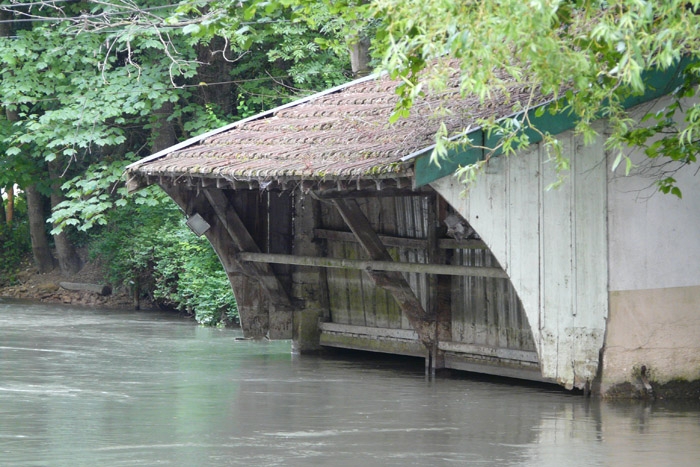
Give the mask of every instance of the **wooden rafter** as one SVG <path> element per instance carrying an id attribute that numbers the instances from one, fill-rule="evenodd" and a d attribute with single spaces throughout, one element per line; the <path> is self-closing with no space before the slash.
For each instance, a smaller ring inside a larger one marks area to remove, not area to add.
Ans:
<path id="1" fill-rule="evenodd" d="M 367 272 L 376 285 L 390 292 L 409 321 L 411 325 L 418 334 L 421 341 L 428 349 L 432 349 L 435 339 L 435 321 L 428 316 L 419 300 L 404 277 L 400 272 L 371 270 Z M 373 261 L 391 262 L 393 259 L 355 200 L 333 199 L 332 201 L 348 226 L 355 235 L 358 241 Z"/>

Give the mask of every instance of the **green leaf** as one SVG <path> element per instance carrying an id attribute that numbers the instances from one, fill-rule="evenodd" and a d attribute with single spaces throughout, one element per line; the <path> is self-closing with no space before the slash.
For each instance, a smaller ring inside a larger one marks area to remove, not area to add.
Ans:
<path id="1" fill-rule="evenodd" d="M 612 165 L 612 171 L 614 172 L 617 168 L 621 161 L 622 161 L 623 155 L 622 153 L 618 153 Z"/>

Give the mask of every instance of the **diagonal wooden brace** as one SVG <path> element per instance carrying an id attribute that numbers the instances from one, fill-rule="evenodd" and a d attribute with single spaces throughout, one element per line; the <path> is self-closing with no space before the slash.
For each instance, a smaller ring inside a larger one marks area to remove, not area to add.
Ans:
<path id="1" fill-rule="evenodd" d="M 434 319 L 430 319 L 419 300 L 404 277 L 400 272 L 384 271 L 376 271 L 372 270 L 367 272 L 378 287 L 383 288 L 392 294 L 422 342 L 428 349 L 432 349 L 435 339 L 436 327 Z M 332 201 L 347 224 L 372 260 L 387 261 L 394 261 L 355 200 L 333 199 Z"/>
<path id="2" fill-rule="evenodd" d="M 231 238 L 235 248 L 239 252 L 248 252 L 261 253 L 259 248 L 226 196 L 221 190 L 209 188 L 202 189 L 205 196 L 211 205 L 216 215 L 221 222 Z M 258 280 L 275 309 L 284 310 L 291 310 L 292 306 L 289 298 L 281 283 L 270 265 L 266 263 L 240 263 L 241 268 L 246 275 L 250 275 Z"/>

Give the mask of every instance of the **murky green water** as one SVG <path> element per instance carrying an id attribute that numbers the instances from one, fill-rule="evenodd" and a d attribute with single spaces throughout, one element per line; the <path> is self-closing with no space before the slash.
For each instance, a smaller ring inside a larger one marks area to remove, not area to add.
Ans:
<path id="1" fill-rule="evenodd" d="M 290 342 L 243 342 L 236 331 L 201 328 L 186 320 L 156 313 L 114 312 L 0 301 L 0 466 L 96 466 L 168 465 L 187 466 L 293 466 L 322 465 L 345 466 L 464 465 L 491 466 L 700 466 L 700 404 L 642 403 L 606 404 L 544 388 L 462 378 L 425 381 L 422 363 L 369 359 L 298 357 L 290 355 Z"/>

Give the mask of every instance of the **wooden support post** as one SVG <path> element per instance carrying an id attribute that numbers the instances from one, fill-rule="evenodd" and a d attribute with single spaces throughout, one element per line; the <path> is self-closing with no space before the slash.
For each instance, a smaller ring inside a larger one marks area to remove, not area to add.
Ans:
<path id="1" fill-rule="evenodd" d="M 444 351 L 439 350 L 439 341 L 451 341 L 451 313 L 449 285 L 451 281 L 450 277 L 435 274 L 428 277 L 429 300 L 428 304 L 430 316 L 435 316 L 436 322 L 436 332 L 434 345 L 431 351 L 431 375 L 434 376 L 437 369 L 441 369 L 445 367 Z M 428 263 L 445 265 L 445 250 L 439 249 L 439 237 L 438 233 L 439 221 L 438 211 L 439 207 L 439 200 L 436 194 L 427 198 L 427 234 L 428 244 L 427 253 Z M 444 289 L 447 284 L 447 290 Z"/>
<path id="2" fill-rule="evenodd" d="M 294 312 L 294 321 L 293 352 L 298 353 L 312 353 L 321 351 L 321 337 L 320 322 L 329 320 L 330 316 L 327 278 L 325 268 L 303 266 L 294 268 L 292 276 L 293 280 L 293 294 L 303 303 L 303 307 L 297 307 Z M 294 203 L 294 257 L 305 255 L 312 255 L 317 256 L 321 254 L 321 244 L 314 239 L 314 229 L 320 221 L 320 203 L 311 196 L 294 196 Z"/>
<path id="3" fill-rule="evenodd" d="M 436 321 L 427 315 L 421 303 L 401 273 L 392 271 L 382 272 L 373 270 L 368 273 L 376 285 L 389 291 L 397 302 L 413 328 L 417 332 L 422 343 L 430 350 L 435 342 Z M 333 202 L 346 223 L 355 235 L 363 248 L 373 260 L 390 262 L 394 261 L 355 200 L 334 199 Z"/>

